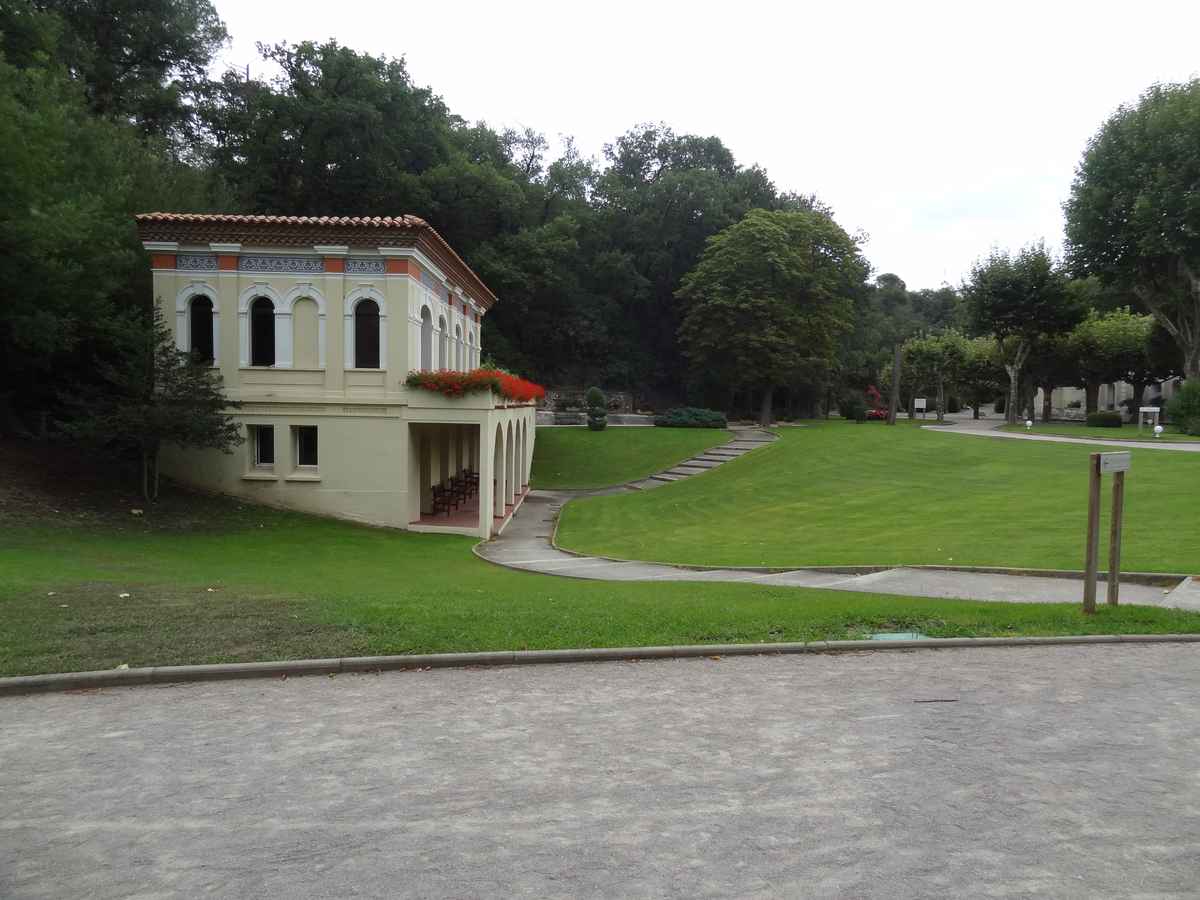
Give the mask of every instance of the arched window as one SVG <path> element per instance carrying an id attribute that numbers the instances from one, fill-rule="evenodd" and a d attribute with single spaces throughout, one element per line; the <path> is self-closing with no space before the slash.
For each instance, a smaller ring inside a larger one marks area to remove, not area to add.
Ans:
<path id="1" fill-rule="evenodd" d="M 470 332 L 468 334 L 468 345 L 469 349 L 468 354 L 468 369 L 478 368 L 478 364 L 476 361 L 476 352 L 474 342 L 474 334 Z"/>
<path id="2" fill-rule="evenodd" d="M 189 307 L 189 352 L 202 361 L 214 362 L 214 337 L 213 304 L 207 296 L 198 295 L 191 299 Z"/>
<path id="3" fill-rule="evenodd" d="M 354 311 L 355 344 L 354 367 L 359 368 L 380 368 L 380 319 L 378 303 L 370 299 L 362 299 L 356 305 Z"/>
<path id="4" fill-rule="evenodd" d="M 264 297 L 258 297 L 252 303 L 250 309 L 250 366 L 275 366 L 275 309 L 272 301 Z"/>
<path id="5" fill-rule="evenodd" d="M 461 326 L 456 325 L 455 332 L 455 357 L 456 363 L 455 367 L 458 371 L 463 369 L 463 355 L 462 332 Z"/>
<path id="6" fill-rule="evenodd" d="M 431 313 L 428 307 L 422 307 L 421 314 L 420 363 L 420 370 L 429 371 L 432 367 L 432 338 L 433 326 Z"/>
<path id="7" fill-rule="evenodd" d="M 449 333 L 445 317 L 439 317 L 439 368 L 444 369 L 450 368 L 449 347 Z"/>

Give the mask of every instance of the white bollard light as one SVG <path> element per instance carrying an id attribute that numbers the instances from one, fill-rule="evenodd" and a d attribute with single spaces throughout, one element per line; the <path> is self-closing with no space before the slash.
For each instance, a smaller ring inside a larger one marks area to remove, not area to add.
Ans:
<path id="1" fill-rule="evenodd" d="M 1027 419 L 1025 422 L 1025 427 L 1027 432 L 1031 430 L 1034 424 L 1032 420 Z"/>
<path id="2" fill-rule="evenodd" d="M 1164 430 L 1162 425 L 1156 425 L 1153 430 L 1154 431 L 1154 435 L 1156 439 L 1160 437 Z"/>

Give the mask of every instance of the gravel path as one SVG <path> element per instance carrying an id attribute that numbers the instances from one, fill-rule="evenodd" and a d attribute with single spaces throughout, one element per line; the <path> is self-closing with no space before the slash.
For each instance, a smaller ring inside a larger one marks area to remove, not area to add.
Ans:
<path id="1" fill-rule="evenodd" d="M 957 650 L 454 670 L 142 688 L 0 699 L 0 895 L 6 898 L 229 897 L 947 897 L 1194 897 L 1200 848 L 1200 693 L 1200 650 L 1194 644 Z"/>

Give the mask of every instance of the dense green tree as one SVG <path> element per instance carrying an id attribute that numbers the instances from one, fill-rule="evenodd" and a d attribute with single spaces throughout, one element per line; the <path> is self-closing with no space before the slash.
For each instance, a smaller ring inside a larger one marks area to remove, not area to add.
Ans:
<path id="1" fill-rule="evenodd" d="M 1019 408 L 1019 391 L 1024 367 L 1040 336 L 1068 330 L 1079 321 L 1082 311 L 1067 292 L 1066 277 L 1044 246 L 1040 243 L 1031 245 L 1014 254 L 996 250 L 973 266 L 964 290 L 971 323 L 976 333 L 992 335 L 997 341 L 1009 379 L 1009 394 L 1006 409 L 1007 421 L 1016 422 Z"/>
<path id="2" fill-rule="evenodd" d="M 991 337 L 976 337 L 967 341 L 967 355 L 957 379 L 957 388 L 961 393 L 964 403 L 972 407 L 974 419 L 979 419 L 981 406 L 994 400 L 1000 394 L 1007 380 L 1007 376 L 999 356 L 996 343 Z"/>
<path id="3" fill-rule="evenodd" d="M 1152 316 L 1136 315 L 1125 308 L 1102 314 L 1093 311 L 1072 330 L 1066 341 L 1067 351 L 1077 374 L 1078 381 L 1085 389 L 1086 413 L 1097 412 L 1100 385 L 1121 380 L 1146 359 L 1153 322 Z"/>
<path id="4" fill-rule="evenodd" d="M 958 331 L 949 329 L 943 332 L 923 335 L 911 338 L 904 343 L 902 350 L 905 363 L 912 373 L 914 381 L 933 387 L 935 391 L 937 421 L 941 423 L 945 421 L 947 385 L 956 385 L 967 364 L 971 350 L 968 340 Z"/>
<path id="5" fill-rule="evenodd" d="M 0 30 L 18 29 L 15 37 L 5 41 L 5 51 L 16 65 L 26 65 L 33 61 L 20 50 L 15 56 L 9 46 L 27 48 L 33 45 L 28 27 L 39 15 L 50 17 L 54 23 L 47 31 L 45 24 L 37 26 L 38 41 L 51 40 L 54 54 L 83 88 L 89 108 L 98 115 L 136 123 L 143 133 L 159 139 L 189 135 L 193 102 L 203 86 L 215 54 L 227 39 L 226 29 L 209 0 L 33 0 L 29 3 L 7 3 L 0 6 Z"/>
<path id="6" fill-rule="evenodd" d="M 156 304 L 149 322 L 144 315 L 128 319 L 130 341 L 112 363 L 98 367 L 92 382 L 79 391 L 75 403 L 77 414 L 66 429 L 74 436 L 117 456 L 133 451 L 141 462 L 142 492 L 146 501 L 156 501 L 159 493 L 159 456 L 164 443 L 187 449 L 216 449 L 228 452 L 243 441 L 239 426 L 228 413 L 240 405 L 225 398 L 221 375 L 205 360 L 195 359 L 177 350 L 160 308 Z"/>
<path id="7" fill-rule="evenodd" d="M 761 391 L 760 423 L 770 424 L 774 389 L 792 384 L 806 365 L 831 359 L 838 335 L 849 327 L 855 293 L 863 291 L 868 270 L 857 243 L 828 216 L 818 212 L 753 210 L 738 222 L 709 240 L 698 264 L 683 279 L 678 294 L 685 311 L 679 338 L 692 368 L 715 370 L 736 387 Z"/>
<path id="8" fill-rule="evenodd" d="M 0 195 L 0 283 L 8 288 L 0 308 L 0 431 L 19 428 L 9 402 L 16 401 L 25 411 L 50 410 L 65 383 L 86 381 L 95 363 L 113 351 L 112 322 L 124 310 L 148 303 L 149 269 L 133 228 L 132 213 L 146 206 L 205 209 L 210 201 L 219 201 L 220 190 L 204 171 L 175 162 L 163 149 L 147 144 L 133 127 L 91 115 L 79 84 L 57 66 L 16 68 L 0 61 L 0 168 L 4 173 Z"/>
<path id="9" fill-rule="evenodd" d="M 1200 379 L 1200 190 L 1200 83 L 1200 78 L 1183 84 L 1154 85 L 1135 104 L 1120 107 L 1091 139 L 1076 173 L 1071 195 L 1065 206 L 1069 257 L 1076 267 L 1120 289 L 1134 293 L 1177 342 L 1184 356 L 1184 369 L 1187 379 Z"/>

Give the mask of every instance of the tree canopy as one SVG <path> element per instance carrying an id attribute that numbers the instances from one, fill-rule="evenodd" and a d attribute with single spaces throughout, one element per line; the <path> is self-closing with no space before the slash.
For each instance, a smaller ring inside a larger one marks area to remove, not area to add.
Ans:
<path id="1" fill-rule="evenodd" d="M 1078 269 L 1135 294 L 1180 345 L 1188 379 L 1200 378 L 1200 189 L 1200 83 L 1200 78 L 1183 84 L 1154 85 L 1134 105 L 1121 106 L 1090 141 L 1076 174 L 1071 195 L 1065 206 L 1069 258 Z"/>
<path id="2" fill-rule="evenodd" d="M 838 335 L 850 328 L 854 296 L 864 289 L 868 268 L 857 243 L 825 213 L 808 210 L 786 211 L 751 210 L 738 222 L 709 239 L 698 264 L 683 279 L 677 294 L 685 309 L 679 337 L 694 374 L 717 373 L 726 385 L 762 391 L 761 422 L 770 424 L 773 390 L 801 380 L 810 367 L 828 365 L 836 348 Z"/>

